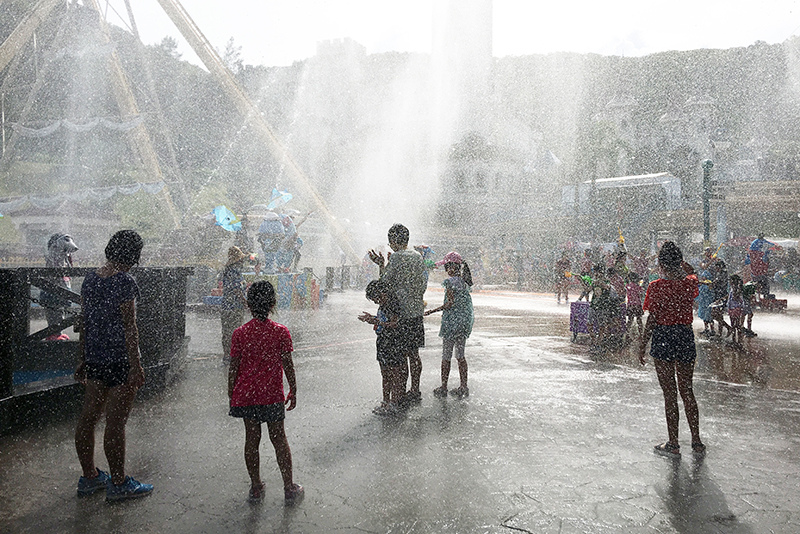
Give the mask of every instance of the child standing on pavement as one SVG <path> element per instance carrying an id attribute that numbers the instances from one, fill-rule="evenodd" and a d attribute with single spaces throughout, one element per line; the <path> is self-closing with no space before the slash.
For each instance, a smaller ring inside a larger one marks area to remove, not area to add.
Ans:
<path id="1" fill-rule="evenodd" d="M 692 385 L 696 350 L 692 328 L 693 316 L 693 300 L 698 296 L 698 280 L 691 265 L 683 261 L 682 251 L 671 241 L 665 241 L 657 257 L 662 277 L 652 282 L 647 289 L 643 309 L 649 312 L 639 347 L 639 360 L 644 366 L 646 345 L 652 336 L 650 354 L 653 358 L 660 386 L 663 392 L 668 433 L 668 441 L 655 447 L 655 453 L 675 458 L 680 457 L 680 446 L 678 441 L 679 417 L 677 397 L 679 391 L 691 432 L 693 453 L 703 454 L 706 448 L 700 439 L 699 428 L 699 412 Z"/>
<path id="2" fill-rule="evenodd" d="M 612 294 L 612 288 L 607 278 L 607 269 L 598 264 L 592 268 L 592 291 L 587 328 L 591 339 L 591 351 L 602 351 L 607 343 L 611 324 L 615 313 L 615 299 Z"/>
<path id="3" fill-rule="evenodd" d="M 746 304 L 743 292 L 743 283 L 741 277 L 735 274 L 730 276 L 729 281 L 730 288 L 727 303 L 728 312 L 732 334 L 732 339 L 733 343 L 737 344 L 741 343 L 743 334 L 743 324 Z"/>
<path id="4" fill-rule="evenodd" d="M 445 289 L 445 297 L 443 305 L 425 312 L 426 316 L 443 310 L 443 315 L 439 335 L 443 340 L 443 353 L 441 371 L 442 385 L 434 390 L 434 395 L 441 397 L 446 396 L 448 392 L 447 388 L 452 356 L 454 351 L 458 364 L 461 386 L 450 391 L 451 395 L 464 398 L 469 395 L 468 382 L 468 368 L 465 356 L 465 346 L 466 340 L 471 334 L 474 318 L 472 300 L 470 294 L 470 289 L 473 284 L 470 270 L 467 264 L 457 252 L 448 252 L 441 261 L 436 263 L 437 267 L 443 265 L 449 277 L 442 284 Z"/>
<path id="5" fill-rule="evenodd" d="M 643 310 L 642 305 L 643 291 L 641 285 L 641 277 L 635 272 L 631 271 L 628 275 L 627 283 L 625 287 L 627 304 L 626 309 L 627 322 L 626 327 L 626 336 L 630 337 L 631 331 L 635 320 L 638 325 L 638 331 L 640 335 L 643 331 Z"/>
<path id="6" fill-rule="evenodd" d="M 105 248 L 106 264 L 97 270 L 87 274 L 82 285 L 81 298 L 83 313 L 83 326 L 80 336 L 80 361 L 74 378 L 85 386 L 84 404 L 75 429 L 75 446 L 83 472 L 76 489 L 79 496 L 87 496 L 105 489 L 107 500 L 114 501 L 145 496 L 153 492 L 153 485 L 141 483 L 125 474 L 126 425 L 137 391 L 146 381 L 141 361 L 135 303 L 139 297 L 139 287 L 129 272 L 139 262 L 144 243 L 139 234 L 132 230 L 121 230 L 113 235 Z M 95 464 L 95 428 L 104 411 L 106 420 L 103 443 L 110 474 L 98 469 Z"/>
<path id="7" fill-rule="evenodd" d="M 233 331 L 243 324 L 246 303 L 245 288 L 246 284 L 242 272 L 246 255 L 239 247 L 233 246 L 228 249 L 228 259 L 222 274 L 222 282 L 223 298 L 220 310 L 223 353 L 223 362 L 227 364 L 230 360 L 231 339 Z"/>
<path id="8" fill-rule="evenodd" d="M 267 423 L 269 437 L 275 450 L 278 465 L 283 479 L 285 501 L 290 503 L 303 494 L 303 487 L 293 482 L 291 453 L 284 427 L 285 412 L 284 405 L 288 404 L 287 410 L 293 410 L 296 405 L 296 380 L 291 353 L 293 349 L 291 335 L 286 327 L 269 319 L 269 315 L 276 305 L 276 295 L 273 287 L 269 281 L 259 281 L 252 284 L 247 294 L 247 304 L 253 316 L 252 320 L 233 331 L 228 386 L 228 393 L 230 401 L 230 415 L 244 419 L 245 433 L 244 457 L 251 484 L 249 500 L 260 501 L 264 494 L 264 485 L 260 477 L 260 464 L 259 449 L 261 438 L 261 423 Z M 283 380 L 284 372 L 289 386 L 289 394 L 284 399 Z"/>
<path id="9" fill-rule="evenodd" d="M 400 304 L 396 296 L 385 283 L 378 280 L 373 280 L 366 287 L 366 297 L 380 306 L 374 316 L 365 311 L 359 316 L 359 320 L 372 324 L 377 335 L 376 344 L 377 359 L 381 369 L 383 399 L 380 405 L 373 410 L 374 414 L 382 416 L 394 416 L 399 414 L 401 410 L 400 405 L 405 395 L 404 371 L 407 361 L 399 335 Z"/>

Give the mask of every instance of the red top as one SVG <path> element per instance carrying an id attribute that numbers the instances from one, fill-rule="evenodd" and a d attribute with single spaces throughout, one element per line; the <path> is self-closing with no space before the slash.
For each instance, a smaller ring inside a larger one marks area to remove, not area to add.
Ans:
<path id="1" fill-rule="evenodd" d="M 766 275 L 768 273 L 768 269 L 769 265 L 764 260 L 764 252 L 756 250 L 750 250 L 748 252 L 750 259 L 750 264 L 751 274 L 754 276 Z"/>
<path id="2" fill-rule="evenodd" d="M 284 403 L 282 355 L 293 351 L 291 336 L 288 328 L 271 320 L 262 321 L 255 318 L 233 331 L 230 357 L 234 360 L 240 358 L 237 378 L 230 401 L 230 406 L 235 407 Z"/>
<path id="3" fill-rule="evenodd" d="M 659 279 L 650 283 L 647 289 L 643 306 L 643 310 L 648 310 L 654 317 L 658 325 L 691 325 L 693 321 L 693 300 L 699 295 L 699 289 L 697 276 L 693 274 L 683 279 L 676 280 L 666 279 Z"/>

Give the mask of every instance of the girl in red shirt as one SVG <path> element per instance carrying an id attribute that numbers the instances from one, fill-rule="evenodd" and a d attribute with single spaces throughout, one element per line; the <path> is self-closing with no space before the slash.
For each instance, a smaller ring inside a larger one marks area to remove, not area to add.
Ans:
<path id="1" fill-rule="evenodd" d="M 680 392 L 692 437 L 692 451 L 699 454 L 705 453 L 705 446 L 700 439 L 698 406 L 693 391 L 692 382 L 696 351 L 692 327 L 693 315 L 692 302 L 698 294 L 698 280 L 691 265 L 683 261 L 682 251 L 673 242 L 667 241 L 662 246 L 658 256 L 661 278 L 649 284 L 642 309 L 649 311 L 639 348 L 639 361 L 645 365 L 645 347 L 652 336 L 650 354 L 653 358 L 658 378 L 665 400 L 665 408 L 668 431 L 668 441 L 655 447 L 657 453 L 672 457 L 680 457 L 680 448 L 678 440 L 679 416 L 677 397 Z"/>
<path id="2" fill-rule="evenodd" d="M 269 437 L 275 450 L 278 465 L 283 479 L 285 500 L 290 503 L 303 494 L 303 487 L 293 481 L 291 452 L 284 428 L 285 410 L 293 410 L 296 405 L 297 388 L 292 356 L 292 341 L 288 328 L 268 319 L 276 304 L 276 297 L 274 289 L 270 282 L 261 280 L 253 283 L 247 293 L 247 303 L 254 319 L 233 331 L 228 384 L 231 416 L 243 419 L 245 430 L 244 458 L 251 481 L 249 501 L 260 501 L 264 494 L 264 485 L 260 476 L 260 462 L 259 449 L 262 433 L 260 424 L 267 423 Z M 283 381 L 284 373 L 289 386 L 289 393 L 284 398 Z"/>

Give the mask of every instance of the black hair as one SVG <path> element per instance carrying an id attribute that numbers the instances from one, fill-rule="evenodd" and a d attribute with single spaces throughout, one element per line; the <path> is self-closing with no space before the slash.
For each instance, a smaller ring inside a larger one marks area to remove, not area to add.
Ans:
<path id="1" fill-rule="evenodd" d="M 729 283 L 731 287 L 738 286 L 739 288 L 743 288 L 743 282 L 742 278 L 738 275 L 734 274 L 729 277 Z"/>
<path id="2" fill-rule="evenodd" d="M 629 271 L 628 276 L 628 280 L 633 283 L 637 283 L 641 280 L 641 276 L 637 273 L 633 271 Z"/>
<path id="3" fill-rule="evenodd" d="M 368 283 L 365 291 L 367 299 L 371 301 L 376 302 L 382 293 L 386 293 L 388 289 L 387 285 L 379 280 L 373 280 Z"/>
<path id="4" fill-rule="evenodd" d="M 462 262 L 461 275 L 462 279 L 467 286 L 473 286 L 473 281 L 470 269 L 466 261 Z"/>
<path id="5" fill-rule="evenodd" d="M 461 263 L 451 262 L 445 263 L 444 266 L 445 270 L 447 270 L 449 266 L 454 265 L 458 267 L 458 272 L 457 276 L 460 276 L 466 285 L 471 286 L 474 284 L 472 279 L 471 272 L 467 263 L 463 259 Z"/>
<path id="6" fill-rule="evenodd" d="M 658 261 L 660 265 L 667 269 L 676 269 L 680 267 L 683 261 L 683 256 L 679 247 L 672 241 L 665 241 L 658 253 Z"/>
<path id="7" fill-rule="evenodd" d="M 109 241 L 105 249 L 105 255 L 108 261 L 112 261 L 127 266 L 133 266 L 139 263 L 140 257 L 144 244 L 143 240 L 139 234 L 133 230 L 120 230 L 113 235 Z"/>
<path id="8" fill-rule="evenodd" d="M 400 245 L 408 245 L 409 239 L 409 229 L 400 223 L 396 223 L 389 229 L 388 234 L 388 239 L 390 243 L 394 243 Z"/>
<path id="9" fill-rule="evenodd" d="M 275 290 L 271 283 L 266 280 L 261 280 L 253 283 L 247 291 L 247 304 L 253 316 L 261 320 L 266 320 L 275 307 L 277 302 Z"/>

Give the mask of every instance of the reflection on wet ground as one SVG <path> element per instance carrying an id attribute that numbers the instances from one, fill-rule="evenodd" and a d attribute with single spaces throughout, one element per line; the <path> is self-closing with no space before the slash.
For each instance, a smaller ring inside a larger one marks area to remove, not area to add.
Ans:
<path id="1" fill-rule="evenodd" d="M 745 338 L 741 345 L 734 344 L 728 339 L 707 339 L 696 336 L 698 356 L 696 367 L 696 377 L 738 384 L 746 384 L 773 389 L 800 391 L 800 336 L 783 335 L 777 338 L 771 337 L 772 332 L 792 319 L 785 315 L 775 314 L 763 314 L 756 317 L 754 325 L 758 332 L 758 323 L 767 331 L 756 338 Z M 585 335 L 579 335 L 574 343 L 563 345 L 563 338 L 572 338 L 569 329 L 569 316 L 562 313 L 566 308 L 562 306 L 555 311 L 561 314 L 543 313 L 532 313 L 526 309 L 515 310 L 492 308 L 482 308 L 480 315 L 482 335 L 542 338 L 541 343 L 547 343 L 546 338 L 559 338 L 560 343 L 548 343 L 550 350 L 589 357 L 589 338 Z M 591 357 L 598 361 L 634 367 L 639 367 L 635 342 L 618 349 Z M 797 327 L 788 326 L 789 330 L 797 333 Z"/>
<path id="2" fill-rule="evenodd" d="M 191 336 L 189 360 L 181 377 L 165 390 L 139 400 L 129 421 L 127 465 L 131 474 L 157 486 L 151 497 L 111 508 L 101 498 L 76 499 L 74 487 L 79 471 L 73 443 L 74 420 L 0 438 L 0 487 L 9 488 L 0 499 L 0 532 L 395 532 L 663 533 L 667 534 L 800 532 L 796 482 L 800 474 L 800 394 L 788 391 L 732 385 L 727 381 L 760 379 L 771 388 L 794 382 L 793 345 L 787 333 L 798 317 L 757 317 L 758 336 L 741 353 L 724 343 L 700 342 L 698 396 L 701 403 L 702 431 L 710 452 L 702 462 L 687 453 L 677 463 L 653 454 L 652 446 L 664 439 L 663 400 L 652 365 L 641 369 L 628 348 L 592 361 L 584 335 L 571 344 L 567 324 L 569 309 L 542 295 L 475 293 L 476 324 L 467 346 L 471 395 L 466 399 L 434 398 L 441 360 L 440 317 L 425 318 L 426 346 L 423 351 L 422 402 L 397 419 L 379 418 L 370 412 L 380 398 L 380 376 L 375 357 L 375 334 L 355 317 L 363 310 L 375 310 L 360 292 L 335 293 L 317 314 L 280 314 L 276 319 L 293 325 L 299 404 L 286 418 L 296 477 L 307 488 L 304 502 L 284 508 L 279 473 L 269 444 L 262 440 L 262 474 L 268 489 L 264 502 L 251 506 L 246 500 L 249 483 L 242 456 L 244 428 L 227 412 L 226 369 L 222 366 L 219 316 L 205 313 L 187 314 L 187 333 Z M 758 367 L 746 365 L 760 346 L 766 353 Z M 439 305 L 443 294 L 429 291 L 429 308 Z M 107 466 L 98 449 L 100 467 Z"/>

